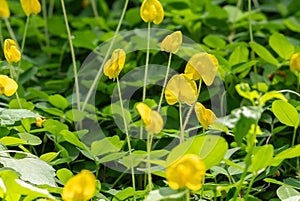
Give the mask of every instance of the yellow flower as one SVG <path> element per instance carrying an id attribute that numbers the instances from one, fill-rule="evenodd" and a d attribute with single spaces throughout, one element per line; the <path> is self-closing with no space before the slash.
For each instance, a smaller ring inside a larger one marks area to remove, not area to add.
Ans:
<path id="1" fill-rule="evenodd" d="M 10 11 L 8 6 L 6 0 L 0 0 L 0 17 L 3 18 L 8 18 L 10 15 Z"/>
<path id="2" fill-rule="evenodd" d="M 12 79 L 5 75 L 0 75 L 0 95 L 3 94 L 5 94 L 7 96 L 12 96 L 17 90 L 18 86 L 16 82 Z"/>
<path id="3" fill-rule="evenodd" d="M 122 49 L 118 49 L 114 50 L 110 59 L 105 63 L 104 68 L 104 74 L 110 78 L 108 79 L 117 78 L 123 68 L 125 63 L 126 55 L 125 51 Z"/>
<path id="4" fill-rule="evenodd" d="M 190 80 L 185 74 L 177 74 L 172 77 L 168 82 L 165 91 L 165 96 L 166 100 L 169 105 L 173 105 L 178 102 L 188 104 L 192 104 L 196 101 L 197 97 L 197 88 L 196 84 L 194 80 Z"/>
<path id="5" fill-rule="evenodd" d="M 35 15 L 41 12 L 41 6 L 39 1 L 37 0 L 20 0 L 22 8 L 23 8 L 24 13 L 28 16 L 30 16 L 30 14 L 35 14 Z"/>
<path id="6" fill-rule="evenodd" d="M 144 103 L 141 102 L 137 104 L 136 107 L 143 121 L 146 125 L 146 129 L 149 134 L 155 134 L 160 133 L 163 127 L 163 120 L 161 116 L 157 111 L 151 110 L 149 106 Z"/>
<path id="7" fill-rule="evenodd" d="M 9 63 L 16 62 L 20 61 L 21 57 L 21 52 L 19 50 L 17 45 L 15 41 L 11 39 L 6 39 L 4 42 L 4 55 L 6 59 Z"/>
<path id="8" fill-rule="evenodd" d="M 207 53 L 197 53 L 191 57 L 187 64 L 184 72 L 190 79 L 197 80 L 201 78 L 202 78 L 206 85 L 209 86 L 213 83 L 215 77 L 219 66 L 218 61 L 215 56 Z"/>
<path id="9" fill-rule="evenodd" d="M 161 50 L 164 51 L 172 53 L 176 53 L 180 47 L 182 43 L 182 35 L 181 31 L 177 31 L 165 37 L 161 44 Z"/>
<path id="10" fill-rule="evenodd" d="M 293 72 L 300 72 L 300 53 L 296 53 L 292 55 L 290 59 L 290 70 Z"/>
<path id="11" fill-rule="evenodd" d="M 194 191 L 200 190 L 204 181 L 205 173 L 205 165 L 198 155 L 192 154 L 186 154 L 181 158 L 176 161 L 168 167 L 167 168 L 166 172 L 166 176 L 168 183 L 171 188 L 175 190 L 183 188 L 187 188 Z"/>
<path id="12" fill-rule="evenodd" d="M 62 199 L 65 201 L 85 201 L 89 200 L 94 196 L 96 189 L 96 179 L 94 175 L 88 170 L 82 170 L 81 172 L 70 179 L 68 181 L 64 187 L 63 190 L 62 195 Z"/>
<path id="13" fill-rule="evenodd" d="M 208 129 L 208 126 L 216 121 L 217 118 L 216 117 L 213 111 L 209 109 L 206 109 L 201 103 L 197 102 L 194 107 L 195 112 L 198 120 L 203 127 L 204 129 Z"/>
<path id="14" fill-rule="evenodd" d="M 160 24 L 163 20 L 164 16 L 164 12 L 163 8 L 161 4 L 158 0 L 144 0 L 141 6 L 140 11 L 140 15 L 144 22 L 152 22 L 155 24 Z"/>
<path id="15" fill-rule="evenodd" d="M 42 127 L 42 124 L 47 120 L 45 118 L 37 117 L 36 118 L 36 126 L 38 127 Z"/>

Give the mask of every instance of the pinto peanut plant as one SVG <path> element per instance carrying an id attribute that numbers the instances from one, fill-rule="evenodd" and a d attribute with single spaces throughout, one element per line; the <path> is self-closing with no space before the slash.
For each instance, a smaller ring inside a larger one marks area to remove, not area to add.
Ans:
<path id="1" fill-rule="evenodd" d="M 171 200 L 278 201 L 300 201 L 300 147 L 299 143 L 300 103 L 300 0 L 294 0 L 133 0 L 80 0 L 76 1 L 68 0 L 0 0 L 0 198 L 6 201 L 57 201 L 96 201 L 143 200 L 150 201 Z"/>

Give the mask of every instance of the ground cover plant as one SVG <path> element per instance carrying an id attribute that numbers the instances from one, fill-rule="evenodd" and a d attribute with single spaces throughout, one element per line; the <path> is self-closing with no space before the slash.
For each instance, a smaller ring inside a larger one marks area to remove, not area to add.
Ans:
<path id="1" fill-rule="evenodd" d="M 300 200 L 299 130 L 300 88 L 300 0 L 292 0 L 118 0 L 114 1 L 92 0 L 73 1 L 69 0 L 0 0 L 0 198 L 7 201 L 54 200 L 76 201 L 97 200 L 145 200 L 149 201 L 168 200 L 273 200 L 296 201 Z"/>

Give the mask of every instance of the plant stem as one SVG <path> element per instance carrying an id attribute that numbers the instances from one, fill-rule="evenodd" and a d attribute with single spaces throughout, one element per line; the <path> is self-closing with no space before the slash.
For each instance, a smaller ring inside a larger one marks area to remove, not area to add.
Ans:
<path id="1" fill-rule="evenodd" d="M 95 17 L 97 21 L 99 19 L 99 15 L 97 9 L 97 5 L 95 1 L 96 0 L 91 0 L 92 9 Z"/>
<path id="2" fill-rule="evenodd" d="M 297 82 L 297 91 L 299 94 L 300 91 L 299 90 L 300 86 L 299 88 L 300 82 L 300 73 L 298 71 L 297 74 L 297 79 L 298 77 Z"/>
<path id="3" fill-rule="evenodd" d="M 190 193 L 189 189 L 187 189 L 186 196 L 186 201 L 190 201 Z"/>
<path id="4" fill-rule="evenodd" d="M 27 33 L 30 19 L 30 14 L 28 17 L 27 15 L 26 21 L 25 28 L 24 26 L 24 31 L 22 39 L 21 47 L 20 50 L 22 55 L 24 49 L 26 38 Z M 20 62 L 19 65 L 20 67 Z"/>
<path id="5" fill-rule="evenodd" d="M 67 31 L 68 37 L 71 53 L 72 60 L 73 66 L 73 70 L 75 81 L 76 100 L 77 104 L 77 109 L 80 110 L 80 101 L 79 88 L 79 84 L 77 72 L 76 61 L 74 49 L 72 41 L 72 38 L 69 25 L 66 11 L 65 7 L 64 0 L 61 0 L 61 4 L 63 12 L 64 19 Z"/>
<path id="6" fill-rule="evenodd" d="M 179 111 L 180 125 L 180 143 L 183 143 L 184 139 L 184 131 L 182 117 L 182 105 L 179 101 Z"/>
<path id="7" fill-rule="evenodd" d="M 250 41 L 253 42 L 254 42 L 253 32 L 252 25 L 252 17 L 251 19 L 252 9 L 251 4 L 252 0 L 248 0 L 248 19 L 249 23 L 248 21 L 249 29 Z M 254 71 L 255 77 L 256 89 L 258 90 L 259 86 L 258 88 L 258 73 L 256 64 L 254 64 Z M 251 50 L 251 59 L 255 59 L 255 54 L 253 50 Z"/>
<path id="8" fill-rule="evenodd" d="M 46 42 L 46 46 L 48 47 L 50 46 L 49 37 L 48 26 L 47 17 L 46 2 L 45 0 L 42 0 L 42 8 L 43 12 L 42 15 L 43 13 L 44 24 L 45 38 Z"/>
<path id="9" fill-rule="evenodd" d="M 147 49 L 146 56 L 145 71 L 144 76 L 143 91 L 142 100 L 144 103 L 146 96 L 146 88 L 148 76 L 148 68 L 149 62 L 150 46 L 150 28 L 151 30 L 150 24 L 151 26 L 150 22 L 148 22 L 148 26 L 147 41 Z"/>
<path id="10" fill-rule="evenodd" d="M 148 177 L 148 181 L 149 191 L 153 190 L 152 189 L 152 182 L 151 167 L 151 157 L 150 153 L 151 154 L 152 138 L 153 134 L 149 133 L 147 133 L 147 166 L 148 172 L 147 170 Z"/>
<path id="11" fill-rule="evenodd" d="M 10 70 L 10 74 L 11 78 L 16 80 L 15 75 L 15 73 L 13 67 L 11 63 L 8 63 L 9 68 Z M 20 109 L 22 109 L 22 107 L 20 99 L 17 90 L 16 93 L 15 93 L 18 104 Z"/>
<path id="12" fill-rule="evenodd" d="M 167 69 L 164 82 L 163 85 L 163 86 L 159 102 L 157 110 L 157 112 L 159 112 L 161 107 L 163 97 L 165 89 L 167 82 L 169 72 L 170 68 L 171 61 L 172 57 L 172 52 L 171 54 L 170 52 L 169 57 L 167 68 Z"/>
<path id="13" fill-rule="evenodd" d="M 183 125 L 183 129 L 184 131 L 186 127 L 189 119 L 196 103 L 198 98 L 200 94 L 202 83 L 202 78 L 200 78 L 199 83 L 198 89 L 197 94 L 198 92 L 196 100 L 192 105 L 189 110 L 185 119 L 185 121 Z"/>
<path id="14" fill-rule="evenodd" d="M 130 138 L 129 134 L 126 120 L 125 115 L 123 104 L 122 94 L 121 93 L 121 89 L 120 84 L 118 76 L 116 79 L 117 81 L 117 85 L 119 97 L 120 105 L 122 113 L 122 115 L 124 126 L 126 137 L 129 151 L 130 161 L 131 171 L 132 181 L 132 185 L 135 192 L 135 179 L 133 163 L 131 143 L 130 142 Z M 134 200 L 136 200 L 136 198 L 134 195 Z"/>
<path id="15" fill-rule="evenodd" d="M 113 37 L 111 41 L 108 49 L 106 52 L 104 59 L 96 76 L 87 94 L 81 109 L 83 112 L 87 104 L 88 100 L 89 100 L 93 90 L 94 90 L 98 81 L 103 70 L 104 65 L 106 62 L 111 51 L 113 45 L 115 41 L 117 35 L 118 35 L 122 22 L 125 15 L 129 0 L 126 0 L 124 5 L 122 13 L 117 27 Z"/>
<path id="16" fill-rule="evenodd" d="M 256 177 L 256 174 L 254 174 L 251 178 L 250 183 L 249 183 L 247 191 L 244 197 L 245 197 L 245 201 L 246 201 L 251 189 Z"/>
<path id="17" fill-rule="evenodd" d="M 13 31 L 9 22 L 8 18 L 4 18 L 5 23 L 11 38 L 15 41 L 18 47 L 19 47 L 19 45 L 14 33 L 14 31 Z"/>
<path id="18" fill-rule="evenodd" d="M 294 127 L 293 137 L 292 142 L 292 146 L 296 145 L 295 144 L 296 136 L 296 131 L 298 127 Z"/>

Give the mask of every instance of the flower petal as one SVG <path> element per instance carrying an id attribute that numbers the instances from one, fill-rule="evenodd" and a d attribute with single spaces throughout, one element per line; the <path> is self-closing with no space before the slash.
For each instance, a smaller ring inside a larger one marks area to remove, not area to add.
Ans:
<path id="1" fill-rule="evenodd" d="M 158 0 L 144 0 L 140 9 L 140 15 L 144 22 L 152 22 L 155 24 L 160 24 L 163 20 L 164 16 L 164 12 L 163 8 L 161 4 Z"/>
<path id="2" fill-rule="evenodd" d="M 165 37 L 161 44 L 161 50 L 164 51 L 172 53 L 176 53 L 180 47 L 182 43 L 182 35 L 181 31 L 177 31 Z"/>
<path id="3" fill-rule="evenodd" d="M 188 104 L 192 104 L 196 101 L 197 97 L 197 88 L 196 84 L 194 80 L 190 80 L 186 75 L 182 74 L 177 74 L 172 77 L 169 81 L 166 87 L 165 93 L 165 97 L 168 104 L 172 105 L 178 102 Z"/>
<path id="4" fill-rule="evenodd" d="M 21 57 L 21 52 L 19 50 L 17 45 L 15 41 L 11 39 L 6 39 L 4 42 L 4 55 L 6 59 L 9 63 L 16 62 L 20 61 Z"/>
<path id="5" fill-rule="evenodd" d="M 190 79 L 197 80 L 201 78 L 201 76 L 203 80 L 207 86 L 210 86 L 213 82 L 215 78 L 218 68 L 219 65 L 217 60 L 215 56 L 207 53 L 197 53 L 191 57 L 186 66 L 185 73 Z"/>
<path id="6" fill-rule="evenodd" d="M 198 120 L 203 127 L 204 129 L 208 129 L 208 126 L 216 121 L 217 118 L 216 117 L 213 111 L 209 109 L 206 109 L 201 103 L 197 102 L 194 107 L 195 112 Z"/>
<path id="7" fill-rule="evenodd" d="M 39 1 L 37 0 L 20 0 L 22 8 L 27 17 L 28 16 L 31 14 L 35 14 L 35 15 L 39 13 L 40 11 L 41 13 L 41 6 Z"/>
<path id="8" fill-rule="evenodd" d="M 0 93 L 4 93 L 7 96 L 12 96 L 16 91 L 18 87 L 17 83 L 12 79 L 5 75 L 0 75 Z"/>
<path id="9" fill-rule="evenodd" d="M 296 53 L 292 55 L 290 59 L 290 70 L 293 72 L 300 72 L 300 53 Z"/>
<path id="10" fill-rule="evenodd" d="M 126 58 L 126 54 L 124 50 L 122 49 L 117 49 L 115 50 L 114 50 L 110 59 L 105 63 L 104 68 L 104 74 L 109 77 L 109 79 L 115 78 L 118 77 L 124 66 Z"/>
<path id="11" fill-rule="evenodd" d="M 7 3 L 6 0 L 0 0 L 0 18 L 6 18 L 10 17 L 10 11 Z"/>

